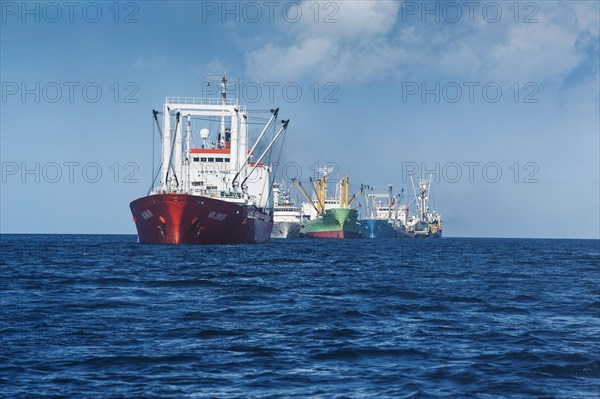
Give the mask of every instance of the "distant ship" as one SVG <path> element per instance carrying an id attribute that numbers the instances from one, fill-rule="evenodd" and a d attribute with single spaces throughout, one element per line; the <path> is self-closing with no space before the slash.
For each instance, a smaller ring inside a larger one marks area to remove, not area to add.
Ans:
<path id="1" fill-rule="evenodd" d="M 360 221 L 361 227 L 361 233 L 364 238 L 389 238 L 404 237 L 406 234 L 405 223 L 408 210 L 408 206 L 399 204 L 402 198 L 401 194 L 396 198 L 392 192 L 392 186 L 389 185 L 387 194 L 376 193 L 370 186 L 365 191 L 365 209 L 366 218 Z"/>
<path id="2" fill-rule="evenodd" d="M 339 184 L 339 190 L 335 198 L 327 198 L 327 176 L 328 170 L 325 168 L 321 177 L 318 178 L 317 185 L 311 178 L 311 182 L 314 192 L 314 197 L 310 197 L 300 182 L 295 181 L 298 188 L 308 202 L 304 203 L 302 207 L 305 214 L 308 215 L 309 219 L 300 230 L 300 236 L 310 238 L 335 238 L 339 239 L 352 238 L 360 238 L 360 225 L 358 221 L 358 211 L 350 207 L 357 197 L 355 193 L 351 199 L 349 196 L 349 191 L 350 181 L 348 177 L 340 179 Z"/>
<path id="3" fill-rule="evenodd" d="M 429 205 L 432 178 L 426 179 L 420 178 L 418 192 L 411 177 L 415 199 L 416 207 L 418 214 L 408 217 L 406 224 L 408 237 L 437 238 L 442 237 L 442 218 L 435 210 L 430 212 Z"/>
<path id="4" fill-rule="evenodd" d="M 137 230 L 139 243 L 186 244 L 227 243 L 260 243 L 269 240 L 273 224 L 270 207 L 271 167 L 262 163 L 273 146 L 286 130 L 289 121 L 277 121 L 278 109 L 272 110 L 270 118 L 250 150 L 248 136 L 248 115 L 245 106 L 240 105 L 237 99 L 227 99 L 227 76 L 209 78 L 209 81 L 220 82 L 221 98 L 167 97 L 163 107 L 163 129 L 157 119 L 158 111 L 152 111 L 162 139 L 161 182 L 144 197 L 131 202 L 130 207 Z M 221 125 L 216 140 L 209 144 L 211 133 L 207 128 L 214 124 Z M 196 126 L 207 126 L 200 130 L 200 138 L 192 134 L 192 123 Z M 252 158 L 259 142 L 264 149 L 257 157 Z M 199 149 L 191 145 L 198 139 L 203 141 Z"/>
<path id="5" fill-rule="evenodd" d="M 273 211 L 273 228 L 271 234 L 271 238 L 295 238 L 299 237 L 300 231 L 302 224 L 302 213 L 301 208 L 293 203 L 288 190 L 283 183 L 280 184 L 276 183 L 273 186 L 273 200 L 274 204 Z"/>

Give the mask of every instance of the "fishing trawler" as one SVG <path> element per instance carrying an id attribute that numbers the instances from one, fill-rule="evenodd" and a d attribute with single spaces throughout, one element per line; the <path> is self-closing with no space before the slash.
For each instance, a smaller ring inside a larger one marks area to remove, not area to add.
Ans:
<path id="1" fill-rule="evenodd" d="M 289 190 L 286 187 L 284 183 L 279 184 L 275 183 L 273 186 L 273 201 L 274 205 L 273 210 L 273 228 L 271 234 L 271 238 L 295 238 L 299 237 L 300 230 L 302 226 L 302 212 L 300 207 L 294 204 L 291 199 Z"/>
<path id="2" fill-rule="evenodd" d="M 366 215 L 364 219 L 360 221 L 361 227 L 361 233 L 364 238 L 387 238 L 404 237 L 406 234 L 405 224 L 408 207 L 407 205 L 400 205 L 402 198 L 402 192 L 397 198 L 393 194 L 391 184 L 388 187 L 388 193 L 384 194 L 375 192 L 373 188 L 368 186 L 364 189 L 365 213 Z"/>
<path id="3" fill-rule="evenodd" d="M 160 172 L 160 184 L 149 191 L 148 195 L 131 202 L 130 207 L 140 243 L 185 244 L 228 243 L 260 243 L 269 240 L 273 224 L 272 214 L 270 208 L 271 166 L 265 162 L 273 147 L 286 130 L 290 120 L 278 121 L 278 109 L 271 110 L 271 116 L 254 143 L 249 150 L 249 116 L 245 106 L 239 104 L 238 99 L 227 99 L 227 84 L 231 79 L 225 74 L 221 77 L 208 77 L 209 82 L 219 82 L 221 98 L 167 97 L 162 110 L 163 125 L 161 129 L 158 117 L 159 111 L 153 111 L 154 121 L 161 133 L 162 149 Z M 216 136 L 210 129 L 215 124 L 220 127 Z M 192 125 L 199 128 L 199 138 L 192 131 Z M 264 148 L 255 158 L 255 152 L 260 144 Z M 198 138 L 201 142 L 200 147 L 194 144 Z"/>
<path id="4" fill-rule="evenodd" d="M 308 201 L 302 205 L 302 209 L 309 219 L 300 230 L 300 237 L 317 238 L 360 238 L 360 225 L 358 221 L 358 211 L 350 206 L 356 200 L 358 192 L 349 198 L 350 179 L 346 177 L 339 180 L 338 190 L 337 195 L 333 198 L 327 198 L 327 179 L 328 169 L 324 167 L 322 175 L 317 180 L 316 186 L 312 178 L 310 180 L 314 193 L 312 198 L 299 181 L 293 180 L 302 195 Z"/>
<path id="5" fill-rule="evenodd" d="M 407 233 L 408 237 L 435 238 L 440 238 L 442 235 L 442 217 L 435 211 L 430 211 L 429 206 L 429 202 L 430 198 L 432 177 L 428 179 L 424 178 L 419 178 L 419 190 L 416 189 L 413 178 L 411 177 L 416 205 L 417 215 L 409 216 L 406 223 Z"/>

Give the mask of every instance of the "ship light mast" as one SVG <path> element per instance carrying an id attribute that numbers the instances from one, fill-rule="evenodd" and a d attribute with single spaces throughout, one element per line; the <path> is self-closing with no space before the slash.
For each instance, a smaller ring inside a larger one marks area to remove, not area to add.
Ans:
<path id="1" fill-rule="evenodd" d="M 388 184 L 388 221 L 392 219 L 392 208 L 394 205 L 393 193 L 393 189 L 391 184 Z"/>
<path id="2" fill-rule="evenodd" d="M 238 83 L 239 85 L 240 80 L 236 78 L 230 78 L 226 76 L 226 68 L 222 76 L 209 76 L 205 78 L 209 83 L 214 82 L 220 82 L 219 87 L 221 94 L 221 105 L 227 105 L 227 98 L 228 82 Z M 218 139 L 217 144 L 217 148 L 225 148 L 226 144 L 226 138 L 225 117 L 224 113 L 220 118 L 220 126 Z"/>
<path id="3" fill-rule="evenodd" d="M 220 128 L 219 137 L 220 139 L 218 145 L 221 148 L 225 147 L 225 117 L 223 114 L 220 121 Z M 226 74 L 224 74 L 220 85 L 221 93 L 221 105 L 226 106 L 226 101 L 227 81 Z"/>
<path id="4" fill-rule="evenodd" d="M 423 178 L 419 178 L 419 188 L 418 193 L 414 185 L 414 181 L 411 174 L 411 180 L 413 184 L 413 190 L 415 194 L 416 203 L 417 209 L 419 212 L 419 221 L 426 221 L 427 217 L 428 207 L 428 202 L 429 196 L 428 191 L 428 187 L 431 183 L 431 181 Z"/>

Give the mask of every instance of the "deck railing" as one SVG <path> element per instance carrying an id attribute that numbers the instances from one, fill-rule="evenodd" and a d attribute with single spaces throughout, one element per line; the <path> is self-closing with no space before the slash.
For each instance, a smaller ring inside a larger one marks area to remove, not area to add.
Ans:
<path id="1" fill-rule="evenodd" d="M 213 98 L 191 97 L 166 97 L 166 103 L 170 104 L 197 105 L 222 105 L 222 99 L 218 98 Z M 239 103 L 237 99 L 226 99 L 224 104 L 229 106 L 236 105 Z"/>

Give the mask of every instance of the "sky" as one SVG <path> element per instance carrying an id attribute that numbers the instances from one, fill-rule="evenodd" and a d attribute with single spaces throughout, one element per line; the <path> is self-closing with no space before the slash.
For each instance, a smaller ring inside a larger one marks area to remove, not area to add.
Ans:
<path id="1" fill-rule="evenodd" d="M 311 1 L 247 1 L 1 2 L 0 49 L 0 153 L 2 168 L 0 199 L 0 233 L 69 233 L 136 234 L 128 203 L 146 194 L 152 183 L 153 145 L 152 108 L 160 109 L 166 96 L 202 96 L 208 93 L 204 77 L 223 73 L 242 79 L 235 91 L 250 111 L 280 107 L 280 116 L 290 121 L 281 160 L 286 180 L 300 173 L 304 180 L 313 174 L 315 163 L 333 165 L 338 175 L 349 175 L 355 188 L 362 184 L 412 192 L 409 175 L 433 175 L 432 205 L 443 216 L 445 236 L 480 237 L 600 238 L 600 158 L 599 1 L 477 2 Z"/>

